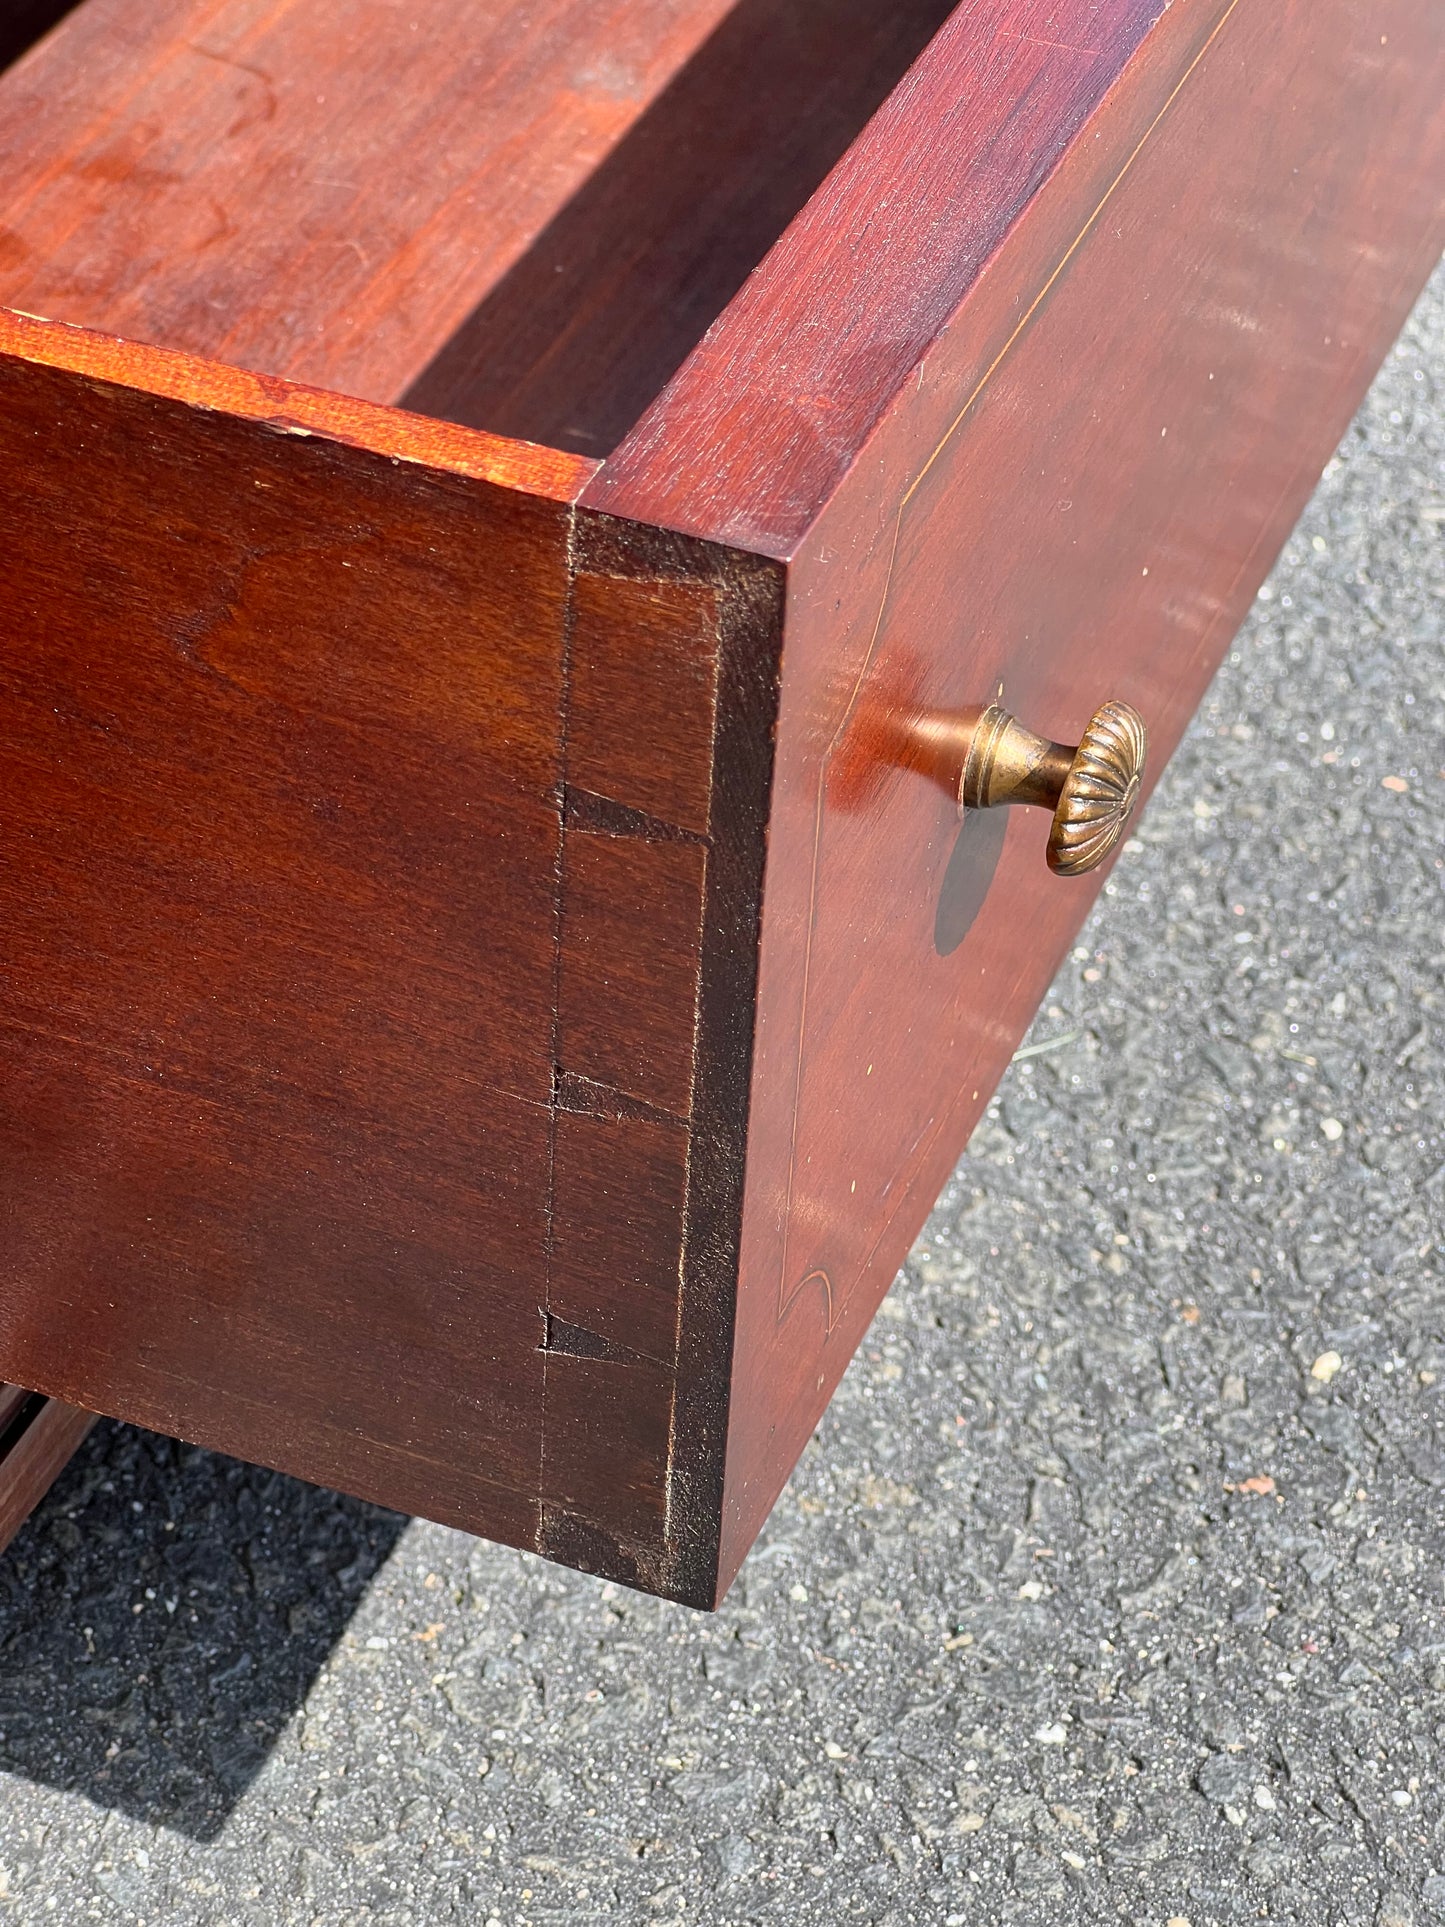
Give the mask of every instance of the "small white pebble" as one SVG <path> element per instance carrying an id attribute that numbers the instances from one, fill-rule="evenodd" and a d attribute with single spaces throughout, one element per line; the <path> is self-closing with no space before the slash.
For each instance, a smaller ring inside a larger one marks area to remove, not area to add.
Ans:
<path id="1" fill-rule="evenodd" d="M 1330 1350 L 1319 1355 L 1314 1361 L 1310 1369 L 1310 1374 L 1315 1380 L 1325 1383 L 1330 1383 L 1342 1368 L 1344 1361 L 1338 1352 Z"/>
<path id="2" fill-rule="evenodd" d="M 1033 1737 L 1040 1744 L 1061 1746 L 1066 1744 L 1068 1739 L 1067 1727 L 1060 1723 L 1054 1723 L 1039 1729 Z"/>
<path id="3" fill-rule="evenodd" d="M 1018 1586 L 1017 1597 L 1025 1600 L 1036 1601 L 1043 1597 L 1045 1589 L 1042 1583 L 1037 1580 L 1029 1580 Z"/>
<path id="4" fill-rule="evenodd" d="M 1245 1815 L 1242 1810 L 1227 1804 L 1224 1810 L 1226 1819 L 1235 1827 L 1242 1827 L 1245 1823 Z"/>
<path id="5" fill-rule="evenodd" d="M 790 1587 L 789 1596 L 794 1603 L 807 1603 L 809 1596 L 806 1586 L 801 1583 L 795 1583 Z"/>
<path id="6" fill-rule="evenodd" d="M 831 1740 L 825 1743 L 824 1750 L 826 1757 L 833 1760 L 841 1760 L 847 1757 L 845 1750 L 834 1741 Z"/>
<path id="7" fill-rule="evenodd" d="M 1321 1121 L 1320 1127 L 1323 1135 L 1330 1142 L 1338 1142 L 1344 1134 L 1344 1127 L 1341 1121 L 1333 1117 L 1327 1117 Z"/>
<path id="8" fill-rule="evenodd" d="M 1400 1789 L 1392 1792 L 1390 1796 L 1391 1802 L 1398 1808 L 1408 1808 L 1412 1802 L 1412 1796 L 1408 1790 Z"/>
<path id="9" fill-rule="evenodd" d="M 1261 1783 L 1255 1786 L 1253 1794 L 1255 1805 L 1259 1808 L 1266 1811 L 1276 1811 L 1276 1801 L 1272 1791 L 1267 1784 Z"/>

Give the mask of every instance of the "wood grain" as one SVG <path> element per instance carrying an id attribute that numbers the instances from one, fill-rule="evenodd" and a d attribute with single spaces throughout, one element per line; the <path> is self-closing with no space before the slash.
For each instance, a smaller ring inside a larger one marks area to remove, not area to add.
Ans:
<path id="1" fill-rule="evenodd" d="M 573 501 L 600 465 L 587 458 L 432 419 L 218 363 L 174 350 L 124 340 L 76 325 L 51 322 L 0 308 L 0 354 L 251 422 L 297 438 L 316 435 L 382 456 L 481 480 L 560 503 Z"/>
<path id="2" fill-rule="evenodd" d="M 1434 1 L 1049 0 L 958 7 L 867 127 L 860 124 L 944 10 L 920 0 L 883 14 L 854 0 L 437 9 L 413 46 L 411 11 L 355 0 L 328 14 L 237 0 L 92 0 L 0 81 L 0 152 L 8 157 L 0 295 L 92 327 L 0 314 L 0 484 L 9 541 L 0 592 L 0 1374 L 17 1382 L 691 1602 L 713 1603 L 750 1545 L 1092 898 L 1044 869 L 1042 821 L 957 820 L 895 753 L 912 717 L 1005 694 L 1025 722 L 1065 739 L 1104 696 L 1131 698 L 1171 745 L 1444 239 L 1445 55 Z M 723 312 L 607 463 L 516 439 L 539 428 L 576 448 L 606 448 L 724 303 Z M 461 424 L 382 406 L 402 393 Z"/>
<path id="3" fill-rule="evenodd" d="M 489 0 L 398 7 L 387 0 L 333 0 L 324 8 L 230 0 L 89 0 L 0 79 L 0 303 L 377 401 L 396 401 L 726 14 L 728 0 L 541 0 L 525 7 Z"/>
<path id="4" fill-rule="evenodd" d="M 603 455 L 617 444 L 722 311 L 952 10 L 951 0 L 741 0 L 455 334 L 405 397 L 409 407 L 590 454 Z"/>
<path id="5" fill-rule="evenodd" d="M 892 760 L 900 724 L 925 712 L 990 700 L 1001 682 L 1011 709 L 1068 742 L 1104 696 L 1129 698 L 1149 717 L 1156 777 L 1445 239 L 1445 47 L 1433 7 L 1406 0 L 1364 14 L 1348 0 L 1242 0 L 1223 8 L 1177 6 L 1141 51 L 931 346 L 792 557 L 766 891 L 744 1235 L 730 1413 L 723 1583 L 758 1529 L 1034 1012 L 1098 886 L 1054 879 L 1044 866 L 1045 817 L 1014 811 L 1002 849 L 972 845 L 997 872 L 963 941 L 940 955 L 938 909 L 960 832 L 948 798 Z"/>
<path id="6" fill-rule="evenodd" d="M 0 647 L 0 751 L 6 799 L 0 884 L 0 1056 L 7 1099 L 0 1125 L 0 1347 L 7 1377 L 147 1425 L 529 1545 L 537 1535 L 552 1092 L 559 728 L 569 512 L 560 504 L 338 443 L 0 356 L 0 423 L 8 537 Z"/>
<path id="7" fill-rule="evenodd" d="M 0 1357 L 7 1373 L 95 1409 L 704 1604 L 715 1590 L 724 1393 L 741 1208 L 742 1134 L 782 579 L 775 566 L 593 516 L 575 527 L 564 489 L 589 463 L 517 468 L 516 445 L 15 316 L 0 339 L 0 466 L 12 543 L 0 596 L 0 760 L 9 770 L 0 887 L 0 1049 L 8 1100 L 0 1128 Z M 496 484 L 534 475 L 549 496 Z"/>
<path id="8" fill-rule="evenodd" d="M 585 497 L 595 507 L 780 557 L 788 554 L 845 476 L 877 422 L 1015 224 L 1166 12 L 1165 0 L 1001 0 L 994 6 L 958 6 L 917 63 L 657 401 L 619 446 Z M 1228 0 L 1181 0 L 1178 40 Z"/>
<path id="9" fill-rule="evenodd" d="M 559 968 L 559 1096 L 553 1308 L 588 1334 L 611 1368 L 597 1374 L 597 1394 L 653 1401 L 653 1439 L 662 1442 L 662 1381 L 630 1367 L 628 1353 L 670 1357 L 658 1541 L 639 1534 L 644 1488 L 637 1479 L 617 1496 L 627 1533 L 603 1530 L 600 1492 L 585 1513 L 548 1506 L 541 1545 L 552 1556 L 700 1606 L 716 1598 L 727 1389 L 737 1277 L 760 904 L 781 632 L 782 571 L 767 561 L 586 514 L 576 523 L 561 891 L 563 932 Z M 652 727 L 672 691 L 678 728 Z M 563 1426 L 548 1422 L 548 1440 L 563 1440 Z M 579 771 L 597 790 L 573 789 Z"/>
<path id="10" fill-rule="evenodd" d="M 712 747 L 717 717 L 717 596 L 708 585 L 664 579 L 632 580 L 589 574 L 584 568 L 574 583 L 574 631 L 570 668 L 568 783 L 579 822 L 588 816 L 588 798 L 600 798 L 650 820 L 653 836 L 683 840 L 707 833 L 713 784 Z M 594 808 L 590 816 L 601 826 L 603 813 Z"/>

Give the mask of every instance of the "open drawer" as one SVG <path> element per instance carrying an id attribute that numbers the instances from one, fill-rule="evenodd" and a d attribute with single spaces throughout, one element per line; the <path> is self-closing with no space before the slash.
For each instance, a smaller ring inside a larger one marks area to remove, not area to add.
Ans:
<path id="1" fill-rule="evenodd" d="M 1445 26 L 1432 0 L 646 0 L 627 8 L 542 1 L 85 0 L 0 76 L 0 782 L 0 1378 L 702 1605 L 734 1575 L 1093 899 L 1093 878 L 1051 875 L 1064 813 L 991 804 L 1083 795 L 1082 837 L 1133 806 L 1139 745 L 1121 702 L 1144 717 L 1159 770 L 1445 239 Z M 1019 748 L 1011 781 L 999 703 L 1069 750 Z"/>

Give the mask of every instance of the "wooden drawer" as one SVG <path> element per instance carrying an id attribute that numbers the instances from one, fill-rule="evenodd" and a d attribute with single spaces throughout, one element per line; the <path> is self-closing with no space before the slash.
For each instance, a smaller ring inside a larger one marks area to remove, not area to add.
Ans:
<path id="1" fill-rule="evenodd" d="M 1098 881 L 1050 875 L 1039 810 L 960 810 L 919 758 L 931 722 L 996 700 L 1070 745 L 1104 697 L 1143 713 L 1157 774 L 1445 239 L 1445 34 L 1436 0 L 905 0 L 653 0 L 630 6 L 86 1 L 0 79 L 0 460 L 7 536 L 0 590 L 0 1376 L 695 1604 L 712 1604 L 734 1575 L 1090 904 Z"/>
<path id="2" fill-rule="evenodd" d="M 0 1383 L 0 1552 L 6 1548 L 95 1424 L 95 1415 L 40 1396 L 13 1385 Z"/>

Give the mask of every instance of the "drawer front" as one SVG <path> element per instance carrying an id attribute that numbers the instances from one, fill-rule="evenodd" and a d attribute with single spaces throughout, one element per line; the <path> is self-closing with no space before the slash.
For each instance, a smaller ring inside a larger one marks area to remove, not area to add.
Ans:
<path id="1" fill-rule="evenodd" d="M 793 555 L 765 910 L 722 1563 L 729 1574 L 771 1505 L 1087 912 L 1098 881 L 1055 878 L 1044 863 L 1048 815 L 1032 809 L 959 812 L 941 786 L 907 765 L 924 719 L 1001 699 L 1036 731 L 1071 744 L 1104 698 L 1127 698 L 1148 719 L 1157 776 L 1440 247 L 1441 38 L 1427 8 L 1241 2 L 1227 10 L 1106 182 L 1055 180 L 923 365 L 909 397 L 876 436 Z"/>

